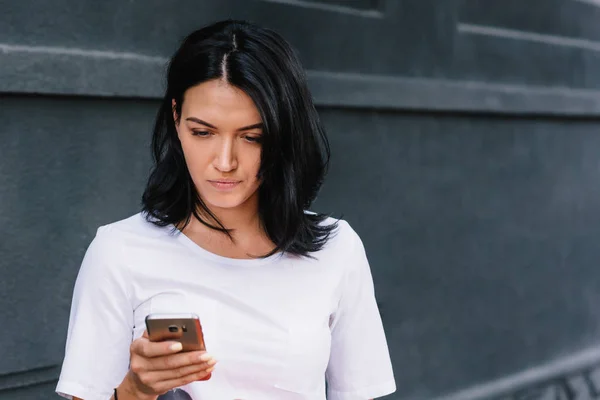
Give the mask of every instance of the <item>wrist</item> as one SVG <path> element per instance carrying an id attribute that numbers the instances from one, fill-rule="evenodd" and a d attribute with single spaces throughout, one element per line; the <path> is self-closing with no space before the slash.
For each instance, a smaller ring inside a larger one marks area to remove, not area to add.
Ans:
<path id="1" fill-rule="evenodd" d="M 118 400 L 155 400 L 159 397 L 141 392 L 137 387 L 133 381 L 132 377 L 129 371 L 128 373 L 122 382 L 117 388 Z"/>

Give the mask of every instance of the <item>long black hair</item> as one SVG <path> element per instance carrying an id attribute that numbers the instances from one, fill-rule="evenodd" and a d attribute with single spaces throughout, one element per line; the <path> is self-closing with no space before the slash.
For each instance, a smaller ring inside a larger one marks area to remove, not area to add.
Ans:
<path id="1" fill-rule="evenodd" d="M 187 36 L 170 61 L 168 69 L 166 92 L 156 118 L 152 143 L 153 156 L 155 164 L 142 197 L 143 210 L 148 221 L 160 226 L 174 225 L 181 229 L 187 225 L 193 216 L 209 227 L 230 234 L 203 202 L 189 174 L 175 127 L 174 112 L 179 115 L 186 90 L 205 81 L 221 79 L 242 90 L 253 100 L 262 118 L 263 128 L 261 159 L 259 174 L 259 217 L 263 228 L 276 247 L 269 255 L 280 252 L 304 256 L 321 249 L 327 241 L 336 225 L 324 223 L 326 215 L 305 212 L 314 200 L 320 188 L 327 170 L 330 154 L 329 144 L 308 88 L 304 71 L 298 57 L 290 45 L 278 33 L 244 21 L 226 20 L 200 29 Z M 171 101 L 175 99 L 175 111 Z"/>

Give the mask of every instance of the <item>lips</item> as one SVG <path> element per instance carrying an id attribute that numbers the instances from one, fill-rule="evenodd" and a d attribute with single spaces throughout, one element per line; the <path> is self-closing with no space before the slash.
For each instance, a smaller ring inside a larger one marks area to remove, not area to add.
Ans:
<path id="1" fill-rule="evenodd" d="M 209 182 L 219 184 L 237 184 L 241 182 L 242 181 L 230 180 L 209 180 Z"/>
<path id="2" fill-rule="evenodd" d="M 214 187 L 217 189 L 222 190 L 230 190 L 236 187 L 242 181 L 230 180 L 209 180 L 208 182 Z"/>

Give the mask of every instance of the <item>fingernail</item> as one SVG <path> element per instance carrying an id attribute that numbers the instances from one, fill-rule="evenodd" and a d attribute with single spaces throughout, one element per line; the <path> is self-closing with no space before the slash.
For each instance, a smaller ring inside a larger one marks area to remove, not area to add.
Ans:
<path id="1" fill-rule="evenodd" d="M 168 348 L 172 351 L 178 351 L 182 350 L 182 344 L 179 342 L 177 342 L 173 344 Z"/>
<path id="2" fill-rule="evenodd" d="M 209 367 L 211 368 L 206 369 L 206 373 L 211 373 L 214 369 L 214 367 Z"/>
<path id="3" fill-rule="evenodd" d="M 217 362 L 217 360 L 216 359 L 212 359 L 208 361 L 207 360 L 207 365 L 212 366 L 216 364 Z"/>
<path id="4" fill-rule="evenodd" d="M 203 354 L 199 356 L 199 360 L 203 361 L 207 361 L 213 359 L 213 358 L 210 354 L 206 353 L 203 353 Z"/>

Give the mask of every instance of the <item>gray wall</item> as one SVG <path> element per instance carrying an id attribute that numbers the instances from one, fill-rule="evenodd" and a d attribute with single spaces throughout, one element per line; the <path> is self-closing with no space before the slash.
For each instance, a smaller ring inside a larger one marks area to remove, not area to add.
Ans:
<path id="1" fill-rule="evenodd" d="M 311 87 L 332 143 L 332 170 L 315 208 L 344 216 L 361 235 L 367 248 L 395 368 L 398 390 L 393 399 L 599 399 L 600 366 L 600 210 L 600 3 L 590 0 L 497 0 L 350 0 L 102 1 L 24 1 L 0 2 L 0 255 L 2 305 L 0 344 L 0 399 L 51 398 L 62 358 L 72 287 L 83 254 L 98 226 L 136 213 L 149 165 L 150 128 L 162 87 L 165 62 L 183 35 L 202 25 L 226 17 L 247 18 L 278 30 L 298 48 L 309 73 Z"/>

